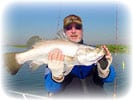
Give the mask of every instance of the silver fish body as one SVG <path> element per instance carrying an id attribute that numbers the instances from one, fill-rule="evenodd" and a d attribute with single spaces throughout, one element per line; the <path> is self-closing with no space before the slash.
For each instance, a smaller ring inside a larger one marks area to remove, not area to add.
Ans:
<path id="1" fill-rule="evenodd" d="M 52 50 L 56 48 L 60 49 L 65 56 L 64 62 L 66 66 L 71 67 L 73 67 L 75 65 L 90 65 L 95 63 L 102 58 L 105 54 L 104 50 L 101 48 L 97 48 L 85 45 L 75 43 L 64 40 L 44 40 L 39 42 L 34 45 L 33 44 L 33 48 L 24 52 L 18 53 L 10 53 L 6 54 L 5 61 L 6 66 L 7 66 L 9 71 L 13 74 L 16 74 L 20 67 L 20 65 L 21 65 L 28 61 L 31 61 L 31 65 L 36 65 L 36 68 L 43 64 L 48 64 L 48 53 Z M 10 60 L 8 59 L 9 57 L 10 59 Z M 11 59 L 12 57 L 12 61 Z"/>

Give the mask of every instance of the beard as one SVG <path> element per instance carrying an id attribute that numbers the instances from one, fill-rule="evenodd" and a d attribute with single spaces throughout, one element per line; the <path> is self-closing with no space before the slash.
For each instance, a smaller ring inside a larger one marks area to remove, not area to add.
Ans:
<path id="1" fill-rule="evenodd" d="M 70 41 L 78 43 L 82 41 L 82 38 L 81 38 L 76 35 L 73 35 L 68 38 Z"/>

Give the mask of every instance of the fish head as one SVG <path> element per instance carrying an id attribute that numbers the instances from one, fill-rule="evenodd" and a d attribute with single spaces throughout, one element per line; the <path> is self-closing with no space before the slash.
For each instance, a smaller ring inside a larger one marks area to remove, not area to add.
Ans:
<path id="1" fill-rule="evenodd" d="M 89 66 L 90 65 L 97 63 L 105 54 L 105 52 L 103 48 L 92 48 L 94 49 L 86 48 L 82 49 L 84 48 L 80 49 L 78 54 L 77 58 L 80 64 Z"/>

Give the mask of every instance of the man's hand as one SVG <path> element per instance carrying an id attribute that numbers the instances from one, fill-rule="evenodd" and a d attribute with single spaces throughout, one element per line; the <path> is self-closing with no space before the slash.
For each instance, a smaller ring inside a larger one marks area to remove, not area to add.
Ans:
<path id="1" fill-rule="evenodd" d="M 64 74 L 63 76 L 64 68 L 64 55 L 63 55 L 61 50 L 57 49 L 55 49 L 51 51 L 48 56 L 48 66 L 52 73 L 52 79 L 58 82 L 62 82 L 64 79 Z"/>
<path id="2" fill-rule="evenodd" d="M 105 56 L 108 61 L 109 59 L 111 63 L 112 61 L 112 56 L 110 52 L 106 46 L 104 44 L 102 47 L 105 51 L 106 52 L 106 56 Z"/>
<path id="3" fill-rule="evenodd" d="M 110 52 L 106 46 L 105 45 L 101 46 L 104 50 L 105 50 L 106 54 L 101 60 L 99 60 L 97 65 L 98 67 L 98 73 L 100 77 L 105 78 L 108 76 L 109 72 L 109 68 L 112 62 L 112 56 Z"/>

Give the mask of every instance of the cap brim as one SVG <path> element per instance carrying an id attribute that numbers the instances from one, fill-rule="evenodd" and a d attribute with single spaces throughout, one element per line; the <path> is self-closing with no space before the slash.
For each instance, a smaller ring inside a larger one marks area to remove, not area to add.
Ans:
<path id="1" fill-rule="evenodd" d="M 66 23 L 65 22 L 64 27 L 69 25 L 73 23 L 75 23 L 81 25 L 82 25 L 81 21 L 74 21 L 70 22 Z"/>

